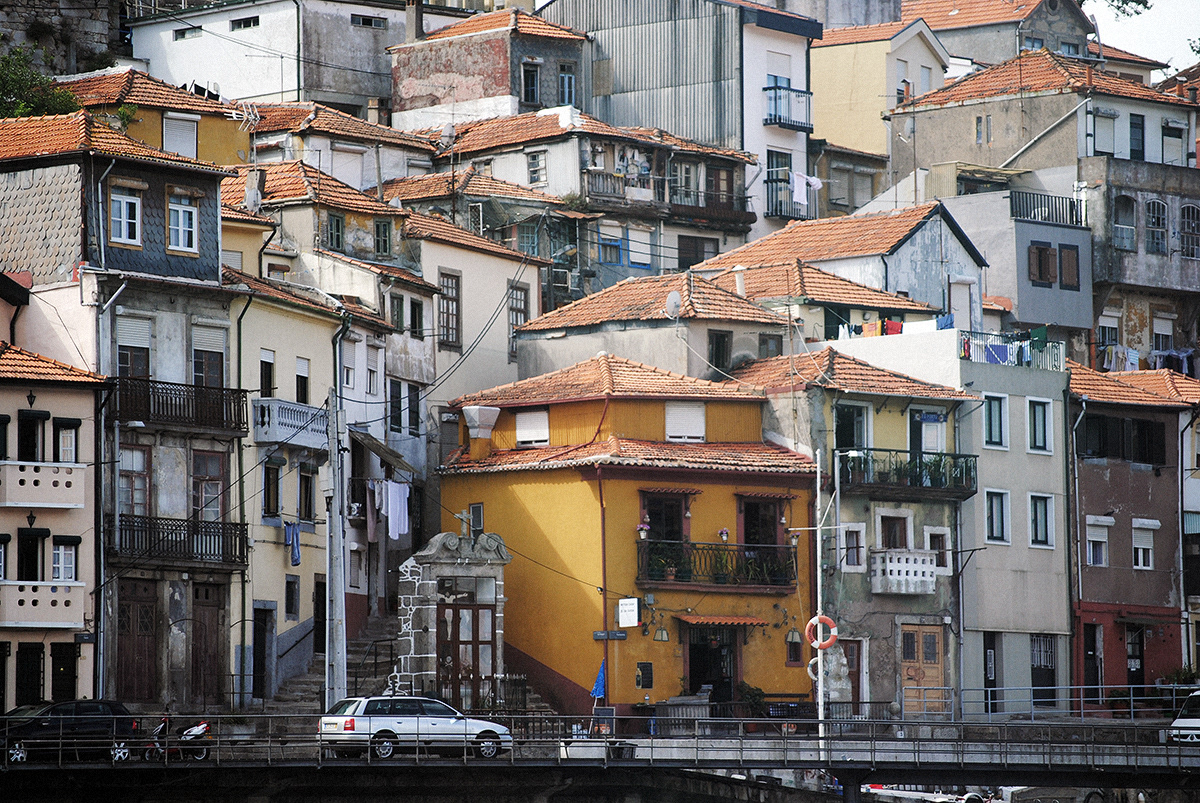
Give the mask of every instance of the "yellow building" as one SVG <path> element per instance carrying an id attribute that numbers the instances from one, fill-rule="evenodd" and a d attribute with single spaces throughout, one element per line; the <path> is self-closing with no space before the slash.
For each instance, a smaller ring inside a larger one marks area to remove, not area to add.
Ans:
<path id="1" fill-rule="evenodd" d="M 714 703 L 738 699 L 741 680 L 770 694 L 808 694 L 812 689 L 805 667 L 811 653 L 798 636 L 811 612 L 807 528 L 815 483 L 814 465 L 808 458 L 762 440 L 763 392 L 743 385 L 700 380 L 604 354 L 558 371 L 458 398 L 453 406 L 462 412 L 461 448 L 442 470 L 443 529 L 457 533 L 463 513 L 474 535 L 495 531 L 514 557 L 504 576 L 505 628 L 503 635 L 504 666 L 479 667 L 478 672 L 521 672 L 561 712 L 581 713 L 592 708 L 591 688 L 604 661 L 608 704 L 620 714 L 639 713 L 633 706 L 711 688 Z"/>

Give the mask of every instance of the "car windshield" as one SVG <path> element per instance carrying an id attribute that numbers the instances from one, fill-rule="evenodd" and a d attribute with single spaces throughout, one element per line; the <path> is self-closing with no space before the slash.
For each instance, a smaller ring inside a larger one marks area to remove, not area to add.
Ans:
<path id="1" fill-rule="evenodd" d="M 358 700 L 354 699 L 344 699 L 335 704 L 328 712 L 328 715 L 333 716 L 343 715 L 347 713 L 357 704 Z"/>
<path id="2" fill-rule="evenodd" d="M 39 704 L 25 705 L 14 708 L 6 713 L 4 717 L 13 719 L 26 718 L 31 718 L 49 707 L 49 705 L 44 703 Z"/>
<path id="3" fill-rule="evenodd" d="M 1186 700 L 1177 718 L 1180 719 L 1200 719 L 1200 695 L 1193 695 Z"/>
<path id="4" fill-rule="evenodd" d="M 426 716 L 449 717 L 451 718 L 459 716 L 459 712 L 442 702 L 430 700 L 424 700 L 422 703 Z"/>

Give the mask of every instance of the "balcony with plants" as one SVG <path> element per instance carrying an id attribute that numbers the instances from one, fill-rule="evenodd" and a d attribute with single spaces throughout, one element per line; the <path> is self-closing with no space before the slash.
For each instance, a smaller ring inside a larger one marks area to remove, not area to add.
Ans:
<path id="1" fill-rule="evenodd" d="M 646 538 L 637 542 L 637 582 L 641 585 L 668 585 L 689 584 L 709 586 L 725 586 L 732 590 L 745 590 L 747 586 L 783 592 L 794 590 L 797 578 L 794 546 L 687 542 Z"/>
<path id="2" fill-rule="evenodd" d="M 842 493 L 867 493 L 874 499 L 909 501 L 936 500 L 966 500 L 977 492 L 976 455 L 930 452 L 914 452 L 886 449 L 859 449 L 841 454 L 839 477 Z"/>

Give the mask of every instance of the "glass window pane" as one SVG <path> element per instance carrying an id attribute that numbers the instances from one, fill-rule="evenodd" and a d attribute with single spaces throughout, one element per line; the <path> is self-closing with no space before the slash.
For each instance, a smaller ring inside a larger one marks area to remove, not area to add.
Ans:
<path id="1" fill-rule="evenodd" d="M 476 601 L 481 604 L 495 604 L 496 600 L 496 580 L 492 577 L 480 577 L 476 579 Z"/>
<path id="2" fill-rule="evenodd" d="M 469 641 L 473 640 L 473 611 L 466 609 L 459 609 L 459 630 L 458 637 L 459 641 Z"/>
<path id="3" fill-rule="evenodd" d="M 907 631 L 902 633 L 902 660 L 907 661 L 913 661 L 917 660 L 916 642 L 916 633 L 911 631 Z"/>
<path id="4" fill-rule="evenodd" d="M 923 649 L 923 663 L 938 663 L 939 654 L 938 645 L 939 638 L 936 633 L 926 633 L 922 635 Z"/>
<path id="5" fill-rule="evenodd" d="M 477 610 L 478 618 L 478 632 L 480 641 L 491 641 L 493 637 L 492 630 L 492 625 L 493 611 L 485 608 Z"/>

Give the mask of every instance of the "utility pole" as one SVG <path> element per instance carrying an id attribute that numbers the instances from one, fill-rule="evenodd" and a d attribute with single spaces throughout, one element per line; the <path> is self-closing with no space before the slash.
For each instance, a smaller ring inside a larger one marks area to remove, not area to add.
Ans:
<path id="1" fill-rule="evenodd" d="M 345 490 L 342 471 L 342 437 L 344 429 L 344 415 L 338 398 L 337 387 L 329 390 L 327 435 L 330 460 L 330 484 L 332 495 L 328 507 L 327 586 L 326 669 L 326 710 L 347 694 L 345 603 L 345 535 L 344 528 Z"/>

